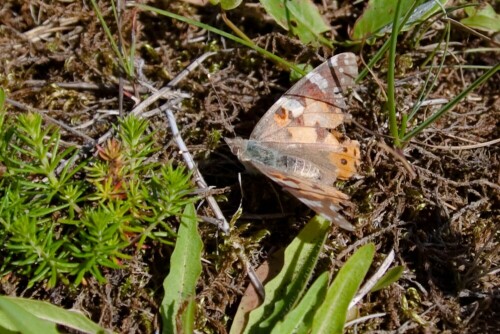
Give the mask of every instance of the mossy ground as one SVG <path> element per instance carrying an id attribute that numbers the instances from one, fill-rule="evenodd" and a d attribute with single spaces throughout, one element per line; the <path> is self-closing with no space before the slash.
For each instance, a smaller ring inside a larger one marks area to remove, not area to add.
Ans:
<path id="1" fill-rule="evenodd" d="M 386 62 L 382 60 L 373 75 L 362 82 L 357 91 L 363 102 L 351 100 L 350 114 L 371 133 L 349 123 L 344 130 L 349 137 L 360 141 L 362 148 L 361 178 L 345 183 L 344 190 L 352 196 L 356 208 L 345 213 L 357 226 L 356 233 L 345 233 L 333 226 L 321 267 L 330 268 L 340 265 L 357 246 L 369 241 L 377 244 L 379 255 L 395 248 L 398 263 L 408 268 L 398 283 L 372 296 L 363 305 L 361 312 L 387 312 L 388 316 L 361 326 L 360 331 L 397 331 L 403 333 L 437 332 L 460 333 L 494 333 L 499 327 L 498 229 L 500 208 L 500 162 L 498 145 L 477 145 L 499 138 L 500 103 L 498 74 L 399 151 L 386 150 L 381 142 L 391 146 L 380 83 L 385 79 Z M 290 85 L 287 72 L 255 52 L 193 26 L 128 8 L 124 13 L 121 31 L 126 41 L 135 32 L 141 79 L 160 89 L 204 52 L 216 51 L 176 87 L 190 96 L 176 112 L 178 126 L 208 183 L 222 189 L 229 201 L 221 203 L 227 218 L 237 209 L 241 196 L 236 174 L 244 170 L 221 140 L 221 136 L 248 136 L 258 119 Z M 4 1 L 0 11 L 0 80 L 9 98 L 23 104 L 27 108 L 9 107 L 10 114 L 22 113 L 33 107 L 93 138 L 99 138 L 118 121 L 118 83 L 116 58 L 88 1 L 60 2 Z M 153 244 L 126 263 L 125 269 L 106 271 L 107 284 L 101 285 L 90 277 L 83 286 L 47 288 L 42 284 L 26 291 L 23 276 L 11 275 L 2 278 L 0 290 L 4 294 L 43 299 L 68 308 L 77 308 L 105 327 L 124 333 L 150 333 L 159 327 L 158 307 L 162 296 L 162 281 L 168 271 L 170 248 Z M 241 295 L 248 283 L 241 265 L 230 247 L 224 247 L 213 225 L 203 223 L 199 226 L 205 243 L 204 268 L 198 291 L 198 329 L 203 332 L 223 333 L 227 331 Z M 247 248 L 248 256 L 257 267 L 273 250 L 286 246 L 312 213 L 263 177 L 243 174 L 244 212 L 241 222 L 252 222 L 243 235 L 249 237 L 263 229 L 270 230 L 270 236 Z M 255 5 L 246 4 L 228 14 L 229 18 L 259 45 L 292 62 L 318 64 L 333 53 L 324 47 L 305 46 L 286 34 Z M 429 99 L 451 99 L 480 75 L 480 70 L 460 68 L 460 64 L 493 65 L 498 61 L 498 54 L 485 52 L 465 53 L 471 49 L 488 45 L 484 40 L 454 28 L 452 34 L 453 47 Z M 417 43 L 411 33 L 403 35 L 398 46 L 397 105 L 399 110 L 408 109 L 417 98 L 427 71 L 420 67 L 432 51 L 426 47 L 438 42 L 443 26 L 437 21 Z M 336 9 L 328 6 L 322 11 L 337 40 L 343 40 L 364 7 L 343 0 Z M 150 126 L 161 149 L 156 159 L 182 163 L 164 115 L 150 116 Z M 170 3 L 164 8 L 228 31 L 215 6 L 196 7 L 180 1 Z M 134 108 L 133 89 L 137 98 L 143 98 L 146 91 L 136 84 L 123 101 L 125 112 Z M 99 4 L 113 32 L 117 31 L 108 1 Z M 380 42 L 357 51 L 366 61 L 380 47 Z M 66 132 L 63 139 L 69 144 L 85 145 L 85 139 Z M 429 107 L 416 118 L 421 120 L 435 109 Z M 211 212 L 204 207 L 199 214 L 209 216 Z M 416 315 L 425 321 L 423 325 L 416 322 Z M 407 161 L 409 168 L 403 165 L 398 155 Z M 403 296 L 408 302 L 408 308 L 403 308 Z M 335 53 L 349 50 L 340 46 Z"/>

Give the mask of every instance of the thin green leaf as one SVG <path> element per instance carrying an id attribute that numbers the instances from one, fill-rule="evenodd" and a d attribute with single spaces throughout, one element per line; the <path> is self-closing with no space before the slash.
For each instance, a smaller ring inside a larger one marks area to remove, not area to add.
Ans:
<path id="1" fill-rule="evenodd" d="M 286 61 L 282 58 L 275 55 L 264 49 L 259 47 L 252 43 L 240 38 L 206 24 L 166 11 L 162 10 L 149 6 L 140 4 L 136 4 L 137 7 L 143 9 L 141 10 L 146 10 L 178 20 L 206 30 L 227 38 L 235 42 L 253 49 L 270 59 L 282 65 L 288 69 L 292 69 L 299 73 L 306 74 L 299 68 L 295 65 L 291 63 Z"/>
<path id="2" fill-rule="evenodd" d="M 398 280 L 401 276 L 403 274 L 404 268 L 403 266 L 397 266 L 388 270 L 379 280 L 373 287 L 371 290 L 371 292 L 377 291 L 382 289 L 390 285 Z"/>
<path id="3" fill-rule="evenodd" d="M 443 115 L 450 110 L 457 104 L 462 100 L 471 92 L 487 80 L 497 72 L 500 68 L 500 63 L 499 63 L 492 67 L 480 77 L 473 83 L 467 87 L 458 95 L 450 101 L 437 112 L 432 115 L 410 132 L 403 137 L 401 141 L 406 142 L 410 140 L 410 139 L 418 134 Z"/>
<path id="4" fill-rule="evenodd" d="M 165 293 L 161 306 L 161 312 L 164 334 L 176 333 L 176 321 L 177 314 L 182 303 L 194 297 L 196 293 L 195 288 L 202 269 L 201 264 L 201 255 L 203 244 L 197 229 L 197 222 L 195 209 L 193 203 L 187 205 L 182 216 L 175 248 L 171 256 L 170 271 L 163 284 Z M 185 316 L 190 316 L 188 311 Z"/>
<path id="5" fill-rule="evenodd" d="M 297 81 L 303 77 L 304 75 L 293 70 L 290 73 L 290 81 L 293 82 Z M 298 67 L 302 69 L 305 73 L 308 73 L 312 71 L 313 69 L 312 65 L 310 64 L 297 64 Z"/>
<path id="6" fill-rule="evenodd" d="M 442 52 L 443 56 L 441 57 L 441 61 L 438 68 L 437 73 L 433 73 L 432 69 L 430 69 L 420 93 L 412 110 L 406 118 L 402 123 L 402 128 L 400 132 L 401 133 L 400 138 L 404 137 L 409 123 L 414 117 L 420 109 L 421 105 L 421 102 L 425 100 L 429 95 L 436 84 L 443 67 L 446 60 L 446 56 L 448 52 L 448 47 L 450 38 L 451 24 L 448 22 L 445 26 L 440 42 L 436 46 L 433 51 L 431 55 L 429 55 L 428 59 L 432 59 L 436 56 L 437 52 Z M 444 49 L 443 51 L 442 44 L 444 40 Z"/>
<path id="7" fill-rule="evenodd" d="M 4 111 L 5 97 L 5 91 L 0 86 L 0 111 Z"/>
<path id="8" fill-rule="evenodd" d="M 113 35 L 102 14 L 98 5 L 97 4 L 96 0 L 91 0 L 92 5 L 95 12 L 108 40 L 113 51 L 117 57 L 120 65 L 129 76 L 133 77 L 134 73 L 128 71 L 132 71 L 127 64 L 127 60 L 124 58 L 122 53 L 118 45 L 114 39 Z"/>
<path id="9" fill-rule="evenodd" d="M 345 322 L 349 304 L 362 282 L 372 262 L 376 247 L 372 244 L 367 244 L 356 251 L 342 267 L 338 273 L 328 291 L 324 302 L 319 309 L 314 317 L 312 331 L 313 334 L 338 334 L 342 333 Z"/>
<path id="10" fill-rule="evenodd" d="M 389 118 L 389 125 L 390 131 L 394 141 L 395 147 L 400 147 L 400 142 L 398 126 L 396 117 L 395 96 L 395 61 L 397 41 L 397 37 L 399 33 L 399 27 L 398 23 L 401 15 L 402 6 L 404 2 L 403 0 L 398 0 L 396 4 L 393 20 L 393 25 L 394 29 L 392 31 L 390 40 L 389 61 L 387 72 L 388 81 L 387 90 L 387 106 Z"/>
<path id="11" fill-rule="evenodd" d="M 34 209 L 32 210 L 28 213 L 29 217 L 38 218 L 46 217 L 48 215 L 54 212 L 56 212 L 60 211 L 69 206 L 69 204 L 64 204 L 56 207 L 40 208 Z"/>

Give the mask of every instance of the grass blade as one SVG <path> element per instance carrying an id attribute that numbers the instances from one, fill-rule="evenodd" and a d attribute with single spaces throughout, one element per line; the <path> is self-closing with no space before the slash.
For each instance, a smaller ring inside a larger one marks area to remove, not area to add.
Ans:
<path id="1" fill-rule="evenodd" d="M 500 63 L 498 63 L 480 77 L 444 106 L 437 112 L 432 115 L 410 132 L 405 135 L 402 139 L 403 142 L 407 142 L 426 128 L 432 123 L 442 116 L 448 111 L 450 110 L 476 88 L 482 84 L 497 72 L 500 68 Z"/>
<path id="2" fill-rule="evenodd" d="M 141 9 L 151 11 L 161 15 L 163 15 L 179 21 L 187 23 L 214 33 L 227 38 L 235 42 L 253 49 L 271 60 L 281 65 L 285 68 L 290 69 L 303 75 L 306 75 L 306 73 L 296 65 L 286 61 L 282 58 L 277 56 L 270 52 L 264 49 L 259 47 L 252 42 L 247 41 L 243 39 L 211 26 L 173 13 L 155 8 L 147 5 L 137 4 L 136 6 Z"/>

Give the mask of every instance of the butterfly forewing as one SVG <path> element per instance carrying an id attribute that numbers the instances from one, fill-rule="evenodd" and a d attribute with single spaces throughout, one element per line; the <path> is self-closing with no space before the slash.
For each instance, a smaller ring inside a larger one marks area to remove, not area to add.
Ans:
<path id="1" fill-rule="evenodd" d="M 344 122 L 346 114 L 342 111 L 346 109 L 345 96 L 348 87 L 352 87 L 357 74 L 356 56 L 351 53 L 345 53 L 334 56 L 320 65 L 300 80 L 272 106 L 257 124 L 250 138 L 261 141 L 291 141 L 304 142 L 308 140 L 316 141 L 327 136 L 326 129 L 333 129 Z M 299 128 L 303 131 L 308 131 L 308 137 L 293 137 L 295 128 Z"/>

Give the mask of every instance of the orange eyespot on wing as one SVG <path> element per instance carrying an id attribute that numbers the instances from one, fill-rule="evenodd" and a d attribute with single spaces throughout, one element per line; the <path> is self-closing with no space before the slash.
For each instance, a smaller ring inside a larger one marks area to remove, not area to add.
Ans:
<path id="1" fill-rule="evenodd" d="M 284 108 L 279 108 L 274 115 L 274 120 L 278 126 L 282 127 L 286 125 L 288 120 L 288 110 Z"/>
<path id="2" fill-rule="evenodd" d="M 342 143 L 342 152 L 331 152 L 328 156 L 334 166 L 335 165 L 338 169 L 338 178 L 345 180 L 349 179 L 357 173 L 357 168 L 360 162 L 360 156 L 359 143 L 356 141 L 347 140 Z"/>

